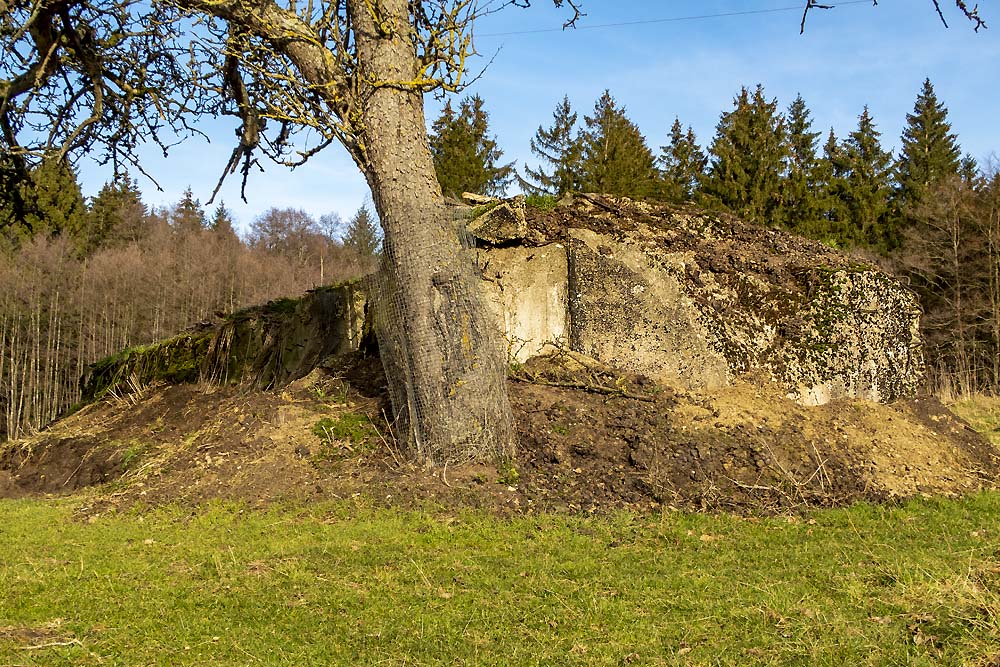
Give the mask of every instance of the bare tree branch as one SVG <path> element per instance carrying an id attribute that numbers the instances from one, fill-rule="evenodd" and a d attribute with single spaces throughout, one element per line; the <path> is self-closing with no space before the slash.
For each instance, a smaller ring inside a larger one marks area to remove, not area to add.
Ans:
<path id="1" fill-rule="evenodd" d="M 984 20 L 979 16 L 977 4 L 970 10 L 966 0 L 955 0 L 955 5 L 962 13 L 965 18 L 971 21 L 975 32 L 988 28 Z M 806 0 L 806 4 L 804 8 L 800 26 L 800 34 L 804 34 L 806 22 L 809 12 L 813 9 L 833 9 L 837 5 L 829 5 L 821 4 L 816 0 Z M 942 23 L 946 28 L 949 27 L 939 0 L 932 0 L 933 5 Z M 872 0 L 873 7 L 878 5 L 878 0 Z"/>
<path id="2" fill-rule="evenodd" d="M 457 92 L 469 85 L 469 62 L 477 53 L 472 33 L 476 19 L 510 7 L 529 7 L 532 0 L 408 0 L 409 36 L 417 55 L 416 70 L 394 80 L 377 81 L 366 78 L 359 66 L 355 30 L 348 7 L 355 2 L 377 19 L 381 0 L 0 0 L 0 43 L 6 56 L 0 64 L 0 148 L 21 171 L 45 154 L 71 155 L 90 153 L 117 169 L 134 163 L 135 148 L 142 142 L 155 142 L 165 153 L 176 139 L 199 134 L 196 118 L 226 116 L 239 119 L 236 144 L 216 188 L 239 170 L 245 180 L 260 153 L 279 164 L 297 166 L 333 142 L 342 143 L 357 162 L 364 159 L 357 123 L 367 95 L 374 89 Z M 580 0 L 551 0 L 555 6 L 568 10 L 564 28 L 573 28 L 584 15 Z M 977 29 L 986 27 L 975 6 L 955 0 L 956 7 Z M 831 0 L 806 0 L 799 29 L 803 32 L 811 9 L 833 9 Z M 942 21 L 946 18 L 940 0 L 931 0 Z"/>
<path id="3" fill-rule="evenodd" d="M 800 26 L 800 34 L 804 34 L 806 21 L 808 14 L 811 9 L 832 9 L 833 5 L 826 5 L 817 3 L 815 0 L 807 0 L 807 3 L 804 9 Z"/>

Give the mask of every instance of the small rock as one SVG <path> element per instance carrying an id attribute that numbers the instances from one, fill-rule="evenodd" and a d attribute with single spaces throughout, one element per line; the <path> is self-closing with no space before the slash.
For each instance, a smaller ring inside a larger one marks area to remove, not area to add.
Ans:
<path id="1" fill-rule="evenodd" d="M 499 201 L 500 200 L 496 197 L 467 192 L 463 192 L 461 198 L 463 201 L 471 205 L 479 205 L 491 203 Z"/>
<path id="2" fill-rule="evenodd" d="M 476 217 L 467 224 L 467 231 L 475 238 L 490 244 L 500 244 L 524 239 L 528 234 L 528 228 L 525 215 L 525 201 L 522 194 L 512 199 L 501 201 L 493 207 Z"/>

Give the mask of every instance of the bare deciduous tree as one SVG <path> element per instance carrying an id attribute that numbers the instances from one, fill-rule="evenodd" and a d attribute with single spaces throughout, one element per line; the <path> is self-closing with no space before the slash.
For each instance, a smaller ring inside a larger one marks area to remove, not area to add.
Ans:
<path id="1" fill-rule="evenodd" d="M 174 334 L 221 311 L 229 311 L 281 297 L 295 296 L 324 282 L 322 259 L 326 258 L 325 277 L 333 282 L 356 278 L 367 268 L 366 259 L 327 239 L 322 257 L 288 254 L 244 246 L 239 240 L 198 228 L 175 229 L 153 214 L 140 224 L 147 232 L 138 240 L 116 239 L 82 258 L 69 238 L 37 236 L 13 252 L 0 255 L 0 440 L 40 428 L 80 398 L 78 382 L 88 364 L 132 346 L 146 344 Z M 130 210 L 134 202 L 121 203 Z"/>

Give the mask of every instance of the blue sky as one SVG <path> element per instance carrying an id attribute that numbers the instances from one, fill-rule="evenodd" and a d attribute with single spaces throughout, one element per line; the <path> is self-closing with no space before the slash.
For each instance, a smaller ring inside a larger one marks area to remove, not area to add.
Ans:
<path id="1" fill-rule="evenodd" d="M 897 148 L 902 127 L 925 77 L 930 77 L 965 151 L 982 160 L 1000 149 L 997 133 L 1000 97 L 1000 8 L 985 6 L 982 14 L 997 27 L 976 34 L 948 0 L 941 0 L 951 29 L 943 28 L 929 0 L 879 0 L 877 8 L 866 2 L 842 4 L 832 11 L 812 11 L 805 35 L 798 30 L 803 0 L 583 0 L 585 15 L 577 30 L 558 30 L 567 14 L 546 0 L 534 0 L 530 9 L 509 8 L 479 22 L 475 44 L 484 57 L 471 65 L 477 71 L 493 59 L 486 72 L 464 93 L 482 95 L 506 160 L 536 165 L 528 144 L 538 125 L 550 125 L 552 111 L 565 93 L 582 119 L 606 87 L 640 127 L 654 150 L 664 143 L 675 116 L 694 129 L 703 147 L 710 143 L 720 112 L 729 109 L 740 86 L 763 84 L 769 97 L 777 97 L 783 109 L 801 92 L 811 110 L 816 130 L 835 129 L 840 138 L 853 129 L 865 103 L 870 107 L 886 147 Z M 268 207 L 301 207 L 315 216 L 334 211 L 347 218 L 368 196 L 366 183 L 343 149 L 332 147 L 295 171 L 273 165 L 250 176 L 247 205 L 239 199 L 239 178 L 231 178 L 220 195 L 243 228 Z M 143 165 L 161 182 L 163 193 L 139 176 L 147 204 L 173 204 L 188 185 L 203 202 L 208 199 L 232 149 L 233 127 L 205 122 L 213 143 L 194 138 L 173 149 L 166 160 L 153 149 L 143 152 Z M 80 165 L 85 195 L 95 194 L 109 174 L 84 160 Z M 756 10 L 768 13 L 684 20 L 671 19 Z M 426 104 L 429 122 L 437 115 L 441 103 L 429 97 Z"/>

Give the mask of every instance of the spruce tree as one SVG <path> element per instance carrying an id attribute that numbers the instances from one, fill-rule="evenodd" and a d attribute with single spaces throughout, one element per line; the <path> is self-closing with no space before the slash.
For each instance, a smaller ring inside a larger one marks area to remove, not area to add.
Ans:
<path id="1" fill-rule="evenodd" d="M 693 129 L 689 126 L 685 132 L 678 118 L 675 117 L 670 133 L 670 144 L 661 147 L 661 154 L 659 161 L 661 165 L 662 193 L 666 200 L 678 203 L 691 200 L 707 164 L 707 158 L 697 142 Z"/>
<path id="2" fill-rule="evenodd" d="M 513 163 L 505 164 L 499 163 L 504 152 L 498 147 L 496 138 L 489 135 L 489 117 L 483 106 L 483 99 L 477 95 L 462 100 L 457 114 L 448 100 L 438 119 L 433 123 L 429 141 L 437 178 L 445 195 L 457 197 L 464 192 L 498 196 L 503 194 L 513 174 Z"/>
<path id="3" fill-rule="evenodd" d="M 846 210 L 847 220 L 857 243 L 866 245 L 882 253 L 899 246 L 899 231 L 894 219 L 890 218 L 890 205 L 892 166 L 892 155 L 881 147 L 880 134 L 866 105 L 859 119 L 857 129 L 850 134 L 843 146 L 846 171 L 841 199 Z"/>
<path id="4" fill-rule="evenodd" d="M 810 229 L 815 229 L 818 221 L 822 216 L 822 202 L 817 186 L 819 171 L 819 160 L 817 156 L 817 140 L 821 133 L 812 131 L 812 121 L 809 110 L 802 96 L 798 95 L 788 108 L 786 116 L 787 130 L 787 169 L 782 185 L 782 216 L 787 227 L 793 230 L 808 234 Z"/>
<path id="5" fill-rule="evenodd" d="M 922 90 L 918 95 L 912 113 L 906 116 L 907 123 L 902 134 L 902 147 L 897 165 L 898 199 L 901 207 L 910 207 L 918 205 L 927 189 L 938 180 L 959 173 L 961 154 L 956 135 L 952 133 L 950 124 L 947 120 L 948 110 L 938 99 L 929 79 L 925 79 Z"/>
<path id="6" fill-rule="evenodd" d="M 378 224 L 375 217 L 366 205 L 362 205 L 351 218 L 342 237 L 344 247 L 354 251 L 362 257 L 372 257 L 378 254 L 381 242 L 381 237 Z"/>
<path id="7" fill-rule="evenodd" d="M 761 224 L 770 224 L 781 221 L 781 202 L 780 187 L 788 151 L 784 118 L 777 110 L 777 99 L 767 100 L 762 86 L 758 85 L 753 95 L 744 87 L 734 101 L 734 110 L 722 114 L 716 129 L 716 135 L 710 149 L 711 165 L 703 183 L 701 192 L 704 202 L 709 205 L 728 209 L 749 220 Z"/>
<path id="8" fill-rule="evenodd" d="M 27 204 L 24 199 L 25 190 L 22 186 L 23 179 L 14 159 L 9 152 L 0 149 L 0 242 L 0 251 L 4 251 L 15 247 L 23 240 L 31 236 L 32 230 L 25 225 L 25 214 Z"/>
<path id="9" fill-rule="evenodd" d="M 73 239 L 75 244 L 82 247 L 88 235 L 88 214 L 86 203 L 77 180 L 76 172 L 66 161 L 53 158 L 43 162 L 31 170 L 28 182 L 22 184 L 22 198 L 26 205 L 23 225 L 34 234 L 42 233 L 67 236 Z"/>
<path id="10" fill-rule="evenodd" d="M 848 223 L 848 216 L 844 198 L 846 188 L 847 162 L 845 151 L 831 127 L 817 164 L 815 179 L 820 215 L 817 219 L 798 228 L 799 232 L 835 247 L 849 247 L 855 245 L 854 235 Z"/>
<path id="11" fill-rule="evenodd" d="M 618 106 L 609 91 L 605 91 L 597 102 L 592 115 L 585 117 L 585 129 L 581 135 L 583 151 L 581 189 L 585 191 L 641 198 L 655 194 L 659 179 L 654 157 L 638 127 L 626 116 L 625 109 Z"/>
<path id="12" fill-rule="evenodd" d="M 959 166 L 958 174 L 964 182 L 971 185 L 975 185 L 980 178 L 980 170 L 977 160 L 970 154 L 966 154 L 962 159 Z"/>
<path id="13" fill-rule="evenodd" d="M 91 252 L 102 246 L 137 241 L 145 236 L 147 223 L 147 210 L 141 199 L 141 193 L 136 182 L 126 176 L 106 183 L 90 203 L 90 214 L 89 235 L 86 241 L 86 252 Z"/>
<path id="14" fill-rule="evenodd" d="M 553 125 L 547 129 L 539 126 L 530 143 L 531 151 L 551 167 L 551 172 L 541 165 L 536 169 L 525 167 L 526 178 L 518 178 L 521 184 L 529 193 L 559 195 L 580 189 L 582 150 L 581 142 L 576 130 L 577 114 L 572 109 L 567 95 L 553 113 Z"/>
<path id="15" fill-rule="evenodd" d="M 239 242 L 239 238 L 235 230 L 232 212 L 225 206 L 224 202 L 220 202 L 214 211 L 208 227 L 216 237 L 225 242 Z"/>
<path id="16" fill-rule="evenodd" d="M 207 223 L 206 216 L 199 200 L 194 198 L 192 190 L 189 186 L 184 192 L 181 199 L 173 208 L 171 212 L 171 223 L 179 232 L 191 232 L 205 230 Z"/>

